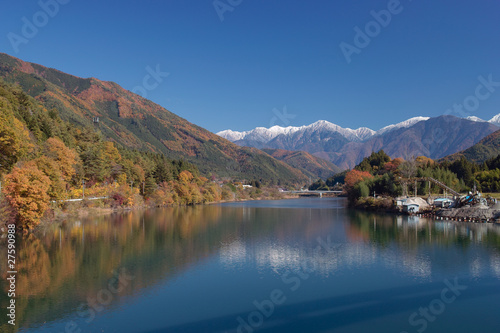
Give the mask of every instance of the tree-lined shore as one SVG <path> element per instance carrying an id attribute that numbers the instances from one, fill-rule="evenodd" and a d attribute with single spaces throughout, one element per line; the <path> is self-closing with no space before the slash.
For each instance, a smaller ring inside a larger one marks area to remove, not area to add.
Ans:
<path id="1" fill-rule="evenodd" d="M 255 186 L 243 189 L 242 183 L 229 179 L 221 179 L 214 175 L 201 175 L 197 167 L 183 160 L 167 158 L 163 153 L 126 148 L 115 142 L 106 140 L 97 127 L 73 124 L 61 119 L 56 109 L 49 110 L 27 94 L 18 86 L 0 82 L 0 178 L 2 186 L 0 202 L 0 217 L 4 224 L 15 222 L 20 229 L 29 230 L 38 225 L 43 218 L 49 220 L 59 213 L 70 209 L 96 207 L 112 209 L 197 204 L 229 200 L 255 199 L 263 197 L 280 197 L 275 187 L 267 187 L 258 180 L 247 180 Z M 68 199 L 87 198 L 104 196 L 104 200 L 86 201 L 79 204 L 69 203 Z"/>

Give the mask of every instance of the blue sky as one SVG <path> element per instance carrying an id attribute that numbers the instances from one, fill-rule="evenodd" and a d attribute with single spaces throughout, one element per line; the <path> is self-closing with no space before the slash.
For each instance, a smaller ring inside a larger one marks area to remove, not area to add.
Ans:
<path id="1" fill-rule="evenodd" d="M 481 76 L 500 83 L 500 2 L 493 0 L 436 1 L 426 0 L 376 1 L 343 0 L 331 1 L 218 0 L 219 14 L 214 6 L 214 1 L 150 0 L 135 1 L 123 0 L 60 0 L 58 12 L 52 17 L 40 13 L 43 9 L 38 1 L 10 1 L 5 2 L 0 17 L 0 50 L 11 55 L 82 77 L 93 77 L 116 82 L 130 90 L 142 86 L 148 67 L 170 73 L 153 89 L 146 91 L 148 98 L 190 121 L 215 132 L 225 129 L 248 130 L 258 126 L 284 125 L 301 126 L 323 119 L 345 127 L 357 128 L 363 126 L 375 129 L 419 115 L 428 116 L 441 116 L 456 103 L 470 102 L 465 114 L 488 119 L 500 112 L 500 86 L 490 87 L 490 94 L 480 100 L 473 98 Z M 23 18 L 39 25 L 37 32 L 15 47 L 9 39 L 9 32 L 23 37 Z M 368 34 L 369 44 L 358 38 L 357 51 L 351 54 L 349 64 L 340 46 L 342 42 L 355 47 L 356 27 Z M 371 12 L 382 13 L 390 13 L 390 23 L 378 24 Z M 57 0 L 42 0 L 41 3 L 52 3 Z"/>

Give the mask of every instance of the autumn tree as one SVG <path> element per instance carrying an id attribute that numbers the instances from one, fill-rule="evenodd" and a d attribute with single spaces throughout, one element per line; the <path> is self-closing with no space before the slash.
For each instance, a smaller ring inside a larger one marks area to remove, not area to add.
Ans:
<path id="1" fill-rule="evenodd" d="M 400 158 L 396 158 L 392 160 L 384 165 L 384 170 L 388 172 L 393 172 L 397 171 L 399 167 L 404 161 L 404 159 Z"/>
<path id="2" fill-rule="evenodd" d="M 60 139 L 56 138 L 50 138 L 44 143 L 43 150 L 44 155 L 50 158 L 56 162 L 65 181 L 70 181 L 75 173 L 75 167 L 77 155 L 74 150 L 67 147 Z"/>
<path id="3" fill-rule="evenodd" d="M 180 172 L 178 176 L 179 181 L 182 183 L 189 183 L 193 178 L 193 177 L 192 173 L 186 170 Z"/>
<path id="4" fill-rule="evenodd" d="M 11 173 L 5 177 L 5 185 L 3 192 L 8 202 L 15 210 L 19 227 L 30 229 L 36 226 L 49 206 L 49 196 L 47 193 L 50 187 L 51 183 L 50 179 L 41 171 L 38 168 L 34 162 L 31 161 L 20 167 L 14 167 Z"/>
<path id="5" fill-rule="evenodd" d="M 212 202 L 221 200 L 221 195 L 222 195 L 220 186 L 213 182 L 209 182 L 208 184 L 207 182 L 203 189 L 203 198 L 205 202 Z"/>
<path id="6" fill-rule="evenodd" d="M 345 179 L 345 185 L 352 188 L 358 183 L 367 179 L 370 179 L 374 177 L 368 172 L 366 171 L 360 171 L 353 169 L 346 174 Z"/>
<path id="7" fill-rule="evenodd" d="M 411 178 L 415 176 L 417 171 L 417 165 L 416 161 L 414 159 L 405 161 L 399 165 L 398 170 L 403 177 L 406 178 Z"/>
<path id="8" fill-rule="evenodd" d="M 49 188 L 47 192 L 51 199 L 58 200 L 63 200 L 66 188 L 66 182 L 57 162 L 45 156 L 43 156 L 33 161 L 38 169 L 44 173 L 50 180 L 50 184 Z"/>
<path id="9" fill-rule="evenodd" d="M 28 154 L 29 151 L 33 148 L 28 131 L 21 121 L 14 117 L 11 106 L 5 98 L 0 97 L 0 172 L 8 172 L 15 163 Z"/>
<path id="10" fill-rule="evenodd" d="M 107 161 L 107 170 L 106 174 L 114 178 L 116 178 L 121 171 L 122 171 L 123 167 L 119 164 L 122 159 L 122 157 L 120 153 L 113 142 L 108 141 L 103 143 L 103 152 L 102 156 L 105 161 Z"/>

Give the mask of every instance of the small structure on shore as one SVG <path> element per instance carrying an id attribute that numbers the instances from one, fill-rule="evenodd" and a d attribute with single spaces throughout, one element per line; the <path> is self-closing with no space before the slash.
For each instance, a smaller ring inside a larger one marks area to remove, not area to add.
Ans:
<path id="1" fill-rule="evenodd" d="M 409 198 L 397 198 L 396 201 L 396 205 L 401 207 L 403 212 L 410 214 L 418 213 L 419 212 L 424 209 L 428 209 L 429 208 L 429 204 L 423 199 L 419 197 L 411 197 Z"/>
<path id="2" fill-rule="evenodd" d="M 454 204 L 454 200 L 449 198 L 436 198 L 438 199 L 434 199 L 433 204 L 435 207 L 446 208 L 447 208 L 453 205 Z"/>
<path id="3" fill-rule="evenodd" d="M 403 212 L 410 214 L 418 213 L 420 209 L 420 206 L 417 204 L 411 203 L 409 204 L 404 204 L 403 207 Z"/>

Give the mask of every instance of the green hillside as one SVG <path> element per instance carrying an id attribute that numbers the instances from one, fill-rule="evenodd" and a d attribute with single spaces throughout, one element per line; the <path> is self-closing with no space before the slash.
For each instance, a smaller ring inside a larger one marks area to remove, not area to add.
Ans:
<path id="1" fill-rule="evenodd" d="M 476 144 L 469 148 L 457 153 L 448 156 L 442 159 L 446 161 L 453 161 L 461 159 L 463 157 L 469 161 L 477 163 L 481 163 L 493 158 L 497 157 L 500 153 L 500 130 L 499 130 L 485 137 Z"/>

